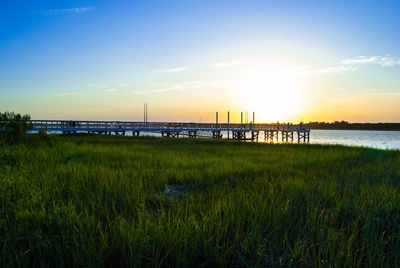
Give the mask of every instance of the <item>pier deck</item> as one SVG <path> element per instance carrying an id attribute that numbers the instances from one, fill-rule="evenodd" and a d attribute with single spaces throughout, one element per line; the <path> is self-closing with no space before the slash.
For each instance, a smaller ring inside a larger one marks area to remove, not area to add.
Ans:
<path id="1" fill-rule="evenodd" d="M 164 137 L 180 137 L 178 136 L 222 138 L 224 133 L 228 139 L 247 140 L 259 140 L 259 132 L 263 132 L 265 141 L 278 141 L 280 136 L 282 142 L 293 141 L 296 132 L 298 142 L 309 142 L 310 132 L 310 126 L 305 124 L 277 123 L 252 123 L 248 124 L 232 123 L 195 123 L 173 122 L 138 122 L 116 121 L 87 121 L 65 120 L 31 120 L 34 126 L 33 132 L 45 129 L 52 132 L 73 133 L 82 132 L 102 134 L 109 134 L 114 133 L 117 135 L 124 135 L 128 132 L 132 132 L 134 136 L 143 133 L 156 133 L 160 134 Z"/>

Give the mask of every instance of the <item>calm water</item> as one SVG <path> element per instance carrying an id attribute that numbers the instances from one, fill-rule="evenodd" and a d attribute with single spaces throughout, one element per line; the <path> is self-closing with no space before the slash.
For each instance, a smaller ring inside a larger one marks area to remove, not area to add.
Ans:
<path id="1" fill-rule="evenodd" d="M 310 139 L 310 143 L 315 144 L 337 144 L 353 146 L 360 146 L 376 148 L 383 149 L 400 149 L 400 131 L 370 131 L 348 130 L 311 130 Z M 263 142 L 264 140 L 263 132 L 260 132 L 259 142 Z M 297 142 L 297 133 L 294 136 L 294 141 Z M 223 132 L 224 139 L 227 137 L 227 133 Z M 279 135 L 279 141 L 281 138 Z"/>
<path id="2" fill-rule="evenodd" d="M 369 131 L 347 130 L 311 130 L 310 139 L 310 143 L 315 144 L 337 144 L 353 146 L 360 146 L 383 149 L 400 149 L 400 131 Z M 158 136 L 162 136 L 159 134 L 145 133 L 141 133 L 141 135 Z M 264 140 L 263 132 L 260 132 L 259 142 L 263 142 Z M 297 143 L 297 136 L 295 133 L 294 138 L 294 142 Z M 226 138 L 228 133 L 222 132 L 224 138 Z M 132 132 L 127 132 L 126 135 L 132 135 Z M 281 138 L 279 135 L 279 141 Z"/>
<path id="3" fill-rule="evenodd" d="M 310 137 L 310 143 L 315 144 L 338 144 L 352 146 L 361 146 L 382 149 L 400 149 L 400 131 L 371 131 L 367 130 L 363 131 L 357 130 L 311 130 Z M 260 132 L 259 142 L 263 142 L 264 140 L 263 132 Z M 297 134 L 294 134 L 294 142 L 297 143 Z M 279 141 L 281 140 L 281 136 L 279 136 Z"/>
<path id="4" fill-rule="evenodd" d="M 400 149 L 400 131 L 369 131 L 347 130 L 311 130 L 310 139 L 310 143 L 327 144 L 338 144 L 354 146 L 362 146 L 383 149 Z"/>

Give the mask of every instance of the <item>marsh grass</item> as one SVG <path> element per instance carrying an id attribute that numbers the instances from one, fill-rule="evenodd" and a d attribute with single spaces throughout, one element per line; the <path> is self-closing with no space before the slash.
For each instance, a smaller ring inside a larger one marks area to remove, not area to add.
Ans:
<path id="1" fill-rule="evenodd" d="M 44 142 L 33 136 L 23 145 L 0 145 L 0 266 L 171 266 L 236 266 L 240 267 L 293 266 L 341 267 L 346 266 L 400 266 L 400 152 L 338 146 L 257 144 L 203 139 L 167 139 L 144 137 L 140 138 L 84 135 L 54 137 Z M 190 185 L 191 192 L 173 199 L 163 194 L 166 185 Z"/>

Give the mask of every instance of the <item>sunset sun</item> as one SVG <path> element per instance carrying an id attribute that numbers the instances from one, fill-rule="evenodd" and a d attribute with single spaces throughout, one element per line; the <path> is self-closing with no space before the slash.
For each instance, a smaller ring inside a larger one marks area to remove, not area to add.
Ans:
<path id="1" fill-rule="evenodd" d="M 301 110 L 301 82 L 298 77 L 284 71 L 275 71 L 264 68 L 262 69 L 253 69 L 246 72 L 236 81 L 236 86 L 239 92 L 238 97 L 242 107 L 244 110 L 256 112 L 258 121 L 272 122 L 290 120 Z"/>

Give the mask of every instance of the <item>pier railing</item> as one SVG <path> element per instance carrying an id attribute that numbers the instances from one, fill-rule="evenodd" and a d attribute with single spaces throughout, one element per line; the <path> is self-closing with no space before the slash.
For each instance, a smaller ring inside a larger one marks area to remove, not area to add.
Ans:
<path id="1" fill-rule="evenodd" d="M 139 131 L 160 132 L 164 130 L 199 131 L 290 131 L 310 131 L 310 126 L 306 124 L 276 123 L 258 123 L 254 124 L 250 123 L 246 124 L 234 123 L 198 123 L 176 122 L 138 122 L 116 121 L 88 121 L 66 120 L 31 120 L 34 126 L 34 130 L 46 129 L 50 131 Z"/>

